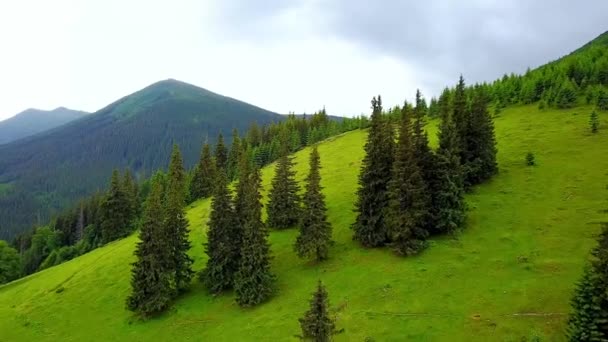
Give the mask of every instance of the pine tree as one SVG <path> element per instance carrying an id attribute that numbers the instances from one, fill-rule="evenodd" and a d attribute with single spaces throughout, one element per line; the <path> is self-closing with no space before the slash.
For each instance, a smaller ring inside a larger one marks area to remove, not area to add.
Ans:
<path id="1" fill-rule="evenodd" d="M 221 132 L 220 132 L 218 136 L 216 145 L 215 150 L 215 159 L 216 165 L 215 165 L 217 170 L 226 170 L 227 163 L 228 159 L 228 154 L 226 146 L 225 147 L 223 136 Z"/>
<path id="2" fill-rule="evenodd" d="M 436 217 L 439 210 L 436 197 L 439 190 L 438 187 L 436 157 L 429 145 L 428 135 L 424 129 L 424 117 L 426 110 L 422 96 L 419 90 L 417 90 L 416 97 L 416 105 L 414 109 L 414 117 L 412 142 L 413 146 L 413 157 L 418 166 L 418 169 L 425 185 L 424 187 L 428 193 L 428 197 L 419 199 L 427 202 L 420 203 L 421 208 L 425 208 L 424 212 L 420 213 L 424 216 L 421 219 L 427 232 L 436 232 Z"/>
<path id="3" fill-rule="evenodd" d="M 398 141 L 396 148 L 395 159 L 392 169 L 392 176 L 389 185 L 389 203 L 386 214 L 389 227 L 389 234 L 392 247 L 398 255 L 409 255 L 416 254 L 424 248 L 428 232 L 426 228 L 426 221 L 428 214 L 429 197 L 427 193 L 427 187 L 422 176 L 415 154 L 412 133 L 410 126 L 409 110 L 408 106 L 404 106 L 402 110 Z"/>
<path id="4" fill-rule="evenodd" d="M 331 336 L 335 333 L 335 324 L 334 319 L 331 318 L 329 312 L 329 302 L 327 290 L 326 290 L 321 281 L 318 281 L 317 290 L 313 293 L 313 297 L 310 302 L 310 308 L 304 315 L 304 317 L 299 319 L 302 332 L 302 337 L 317 342 L 327 342 L 331 340 Z"/>
<path id="5" fill-rule="evenodd" d="M 162 311 L 169 307 L 173 292 L 171 287 L 172 273 L 172 266 L 170 262 L 171 252 L 170 247 L 164 235 L 163 221 L 162 194 L 162 188 L 159 180 L 153 180 L 150 192 L 146 201 L 139 238 L 135 253 L 137 261 L 132 264 L 131 293 L 127 300 L 127 308 L 145 317 Z"/>
<path id="6" fill-rule="evenodd" d="M 218 293 L 224 290 L 232 287 L 234 276 L 238 266 L 238 258 L 239 250 L 235 248 L 234 239 L 239 239 L 243 237 L 234 235 L 234 231 L 238 229 L 231 197 L 225 172 L 220 170 L 216 179 L 216 186 L 214 195 L 211 206 L 211 212 L 208 224 L 207 237 L 207 241 L 205 244 L 205 249 L 208 256 L 206 267 L 199 275 L 203 283 L 211 293 Z"/>
<path id="7" fill-rule="evenodd" d="M 458 83 L 455 89 L 452 104 L 452 119 L 456 128 L 457 144 L 456 148 L 458 149 L 460 161 L 463 166 L 465 165 L 467 148 L 466 142 L 466 138 L 468 134 L 469 120 L 470 122 L 469 113 L 467 109 L 467 98 L 465 90 L 465 84 L 463 76 L 461 75 Z"/>
<path id="8" fill-rule="evenodd" d="M 296 240 L 294 248 L 299 257 L 308 257 L 313 256 L 317 262 L 328 258 L 329 248 L 331 244 L 332 227 L 327 220 L 327 211 L 325 203 L 325 197 L 322 192 L 320 172 L 320 157 L 316 146 L 314 146 L 310 155 L 310 170 L 306 180 L 306 190 L 303 199 L 303 210 L 299 230 L 299 235 Z"/>
<path id="9" fill-rule="evenodd" d="M 583 276 L 576 289 L 572 301 L 572 305 L 573 311 L 570 317 L 568 327 L 568 333 L 570 341 L 608 341 L 608 224 L 604 224 L 600 235 L 598 239 L 598 244 L 592 251 L 592 260 L 589 266 L 585 270 Z"/>
<path id="10" fill-rule="evenodd" d="M 181 292 L 189 288 L 191 280 L 193 274 L 192 267 L 193 260 L 189 257 L 188 252 L 191 247 L 189 240 L 188 222 L 185 216 L 184 205 L 185 207 L 185 174 L 181 154 L 177 145 L 174 144 L 167 177 L 168 175 L 166 194 L 165 225 L 165 235 L 171 246 L 171 260 L 173 268 L 173 285 L 177 293 Z"/>
<path id="11" fill-rule="evenodd" d="M 215 164 L 212 158 L 210 147 L 208 144 L 204 144 L 198 163 L 194 171 L 193 177 L 190 183 L 190 200 L 193 201 L 202 198 L 208 197 L 213 193 L 214 180 L 216 172 Z"/>
<path id="12" fill-rule="evenodd" d="M 475 88 L 471 108 L 470 119 L 467 132 L 465 136 L 465 145 L 467 149 L 465 155 L 466 166 L 465 181 L 465 186 L 468 187 L 482 183 L 490 178 L 498 172 L 496 157 L 497 152 L 493 121 L 488 110 L 488 99 L 484 90 L 480 88 Z"/>
<path id="13" fill-rule="evenodd" d="M 291 227 L 297 224 L 300 217 L 301 208 L 300 207 L 299 185 L 295 179 L 295 173 L 293 170 L 293 158 L 288 155 L 287 146 L 285 142 L 282 154 L 276 165 L 274 177 L 271 184 L 271 188 L 268 196 L 269 200 L 267 210 L 267 227 L 282 229 Z"/>
<path id="14" fill-rule="evenodd" d="M 266 300 L 272 295 L 275 278 L 270 269 L 270 247 L 267 240 L 268 233 L 261 218 L 262 207 L 260 190 L 261 186 L 261 179 L 259 169 L 255 168 L 250 174 L 249 180 L 245 184 L 243 195 L 243 211 L 237 212 L 241 217 L 243 233 L 238 271 L 235 275 L 234 287 L 236 295 L 236 302 L 243 307 L 254 306 Z"/>
<path id="15" fill-rule="evenodd" d="M 119 171 L 115 169 L 112 174 L 109 190 L 104 199 L 101 207 L 102 213 L 102 222 L 101 226 L 102 236 L 102 242 L 105 243 L 115 240 L 126 235 L 129 230 L 129 220 L 130 204 L 120 181 Z"/>
<path id="16" fill-rule="evenodd" d="M 391 177 L 391 170 L 393 159 L 393 148 L 394 144 L 391 123 L 382 117 L 382 106 L 380 97 L 372 99 L 372 110 L 371 123 L 365 148 L 366 155 L 363 160 L 359 177 L 359 186 L 356 205 L 357 218 L 352 227 L 354 231 L 353 239 L 357 241 L 366 247 L 376 247 L 384 245 L 387 241 L 387 227 L 384 217 L 384 213 L 388 204 L 387 188 Z"/>
<path id="17" fill-rule="evenodd" d="M 464 223 L 466 212 L 466 205 L 464 201 L 464 184 L 462 168 L 458 154 L 458 138 L 455 124 L 448 108 L 441 111 L 441 122 L 439 132 L 439 148 L 437 152 L 437 161 L 436 168 L 437 180 L 436 205 L 438 209 L 436 216 L 436 233 L 452 233 Z"/>
<path id="18" fill-rule="evenodd" d="M 137 184 L 130 170 L 126 169 L 124 174 L 123 183 L 122 187 L 123 187 L 127 200 L 129 204 L 129 211 L 128 215 L 129 219 L 129 222 L 133 222 L 139 215 L 140 208 L 139 207 L 139 192 Z"/>
<path id="19" fill-rule="evenodd" d="M 239 136 L 238 130 L 235 128 L 232 133 L 232 139 L 231 148 L 229 154 L 228 153 L 227 172 L 228 180 L 233 180 L 237 177 L 238 173 L 238 169 L 241 150 L 241 140 Z"/>
<path id="20" fill-rule="evenodd" d="M 598 115 L 596 111 L 592 111 L 592 112 L 590 115 L 590 125 L 591 131 L 592 133 L 596 133 L 598 132 L 599 124 L 599 120 Z"/>

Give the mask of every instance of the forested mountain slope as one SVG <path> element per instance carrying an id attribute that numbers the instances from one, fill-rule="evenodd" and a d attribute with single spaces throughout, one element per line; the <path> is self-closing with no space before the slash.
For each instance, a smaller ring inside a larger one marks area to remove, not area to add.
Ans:
<path id="1" fill-rule="evenodd" d="M 174 80 L 164 80 L 125 97 L 82 119 L 27 139 L 0 146 L 0 238 L 6 239 L 38 222 L 47 223 L 51 213 L 104 186 L 113 168 L 129 168 L 140 178 L 165 165 L 174 142 L 180 146 L 187 167 L 193 165 L 199 154 L 203 141 L 214 142 L 219 131 L 229 136 L 233 127 L 243 131 L 254 121 L 261 125 L 283 119 L 280 115 L 231 98 L 219 95 L 198 87 Z"/>
<path id="2" fill-rule="evenodd" d="M 608 160 L 604 157 L 608 147 L 608 114 L 600 111 L 600 131 L 594 135 L 589 132 L 589 105 L 565 110 L 551 109 L 539 110 L 536 105 L 507 107 L 495 120 L 498 151 L 499 175 L 466 196 L 469 210 L 466 228 L 456 236 L 431 239 L 432 246 L 417 257 L 398 257 L 388 249 L 365 249 L 353 241 L 350 226 L 355 219 L 354 202 L 366 131 L 355 131 L 319 144 L 321 175 L 335 244 L 331 247 L 329 260 L 317 265 L 298 259 L 292 248 L 298 231 L 293 229 L 271 232 L 272 270 L 278 281 L 277 293 L 266 303 L 251 309 L 241 309 L 234 302 L 234 294 L 209 295 L 198 280 L 194 280 L 191 290 L 177 300 L 172 309 L 157 318 L 141 322 L 125 309 L 125 300 L 130 290 L 130 266 L 137 237 L 133 235 L 60 265 L 43 271 L 0 288 L 0 339 L 14 341 L 28 340 L 55 341 L 59 335 L 76 340 L 227 340 L 232 341 L 295 340 L 299 330 L 298 319 L 308 307 L 308 300 L 319 278 L 328 288 L 332 314 L 337 317 L 337 328 L 345 330 L 334 338 L 338 341 L 361 341 L 365 340 L 522 341 L 537 337 L 547 341 L 563 341 L 571 294 L 599 227 L 598 222 L 605 219 Z M 202 247 L 209 211 L 209 199 L 194 203 L 188 210 L 195 271 L 203 268 L 207 258 Z M 297 177 L 301 181 L 307 173 L 309 148 L 295 154 Z M 263 169 L 263 186 L 267 191 L 275 168 L 271 165 Z M 536 155 L 536 166 L 527 166 L 525 158 L 529 151 Z M 428 127 L 429 135 L 435 144 L 436 123 L 432 121 Z"/>
<path id="3" fill-rule="evenodd" d="M 73 110 L 63 107 L 59 107 L 51 111 L 35 109 L 28 109 L 12 117 L 0 122 L 0 145 L 7 143 L 45 131 L 62 125 L 73 120 L 80 118 L 88 114 L 82 111 Z"/>

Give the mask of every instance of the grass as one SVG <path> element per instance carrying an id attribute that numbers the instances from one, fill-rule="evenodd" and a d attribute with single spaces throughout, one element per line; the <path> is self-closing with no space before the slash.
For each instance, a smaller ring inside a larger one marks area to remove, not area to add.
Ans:
<path id="1" fill-rule="evenodd" d="M 570 296 L 599 226 L 598 222 L 605 219 L 608 177 L 608 126 L 606 113 L 599 114 L 602 121 L 599 134 L 589 134 L 588 115 L 590 108 L 582 107 L 565 111 L 548 110 L 540 112 L 533 105 L 506 109 L 496 120 L 496 131 L 499 144 L 500 175 L 466 197 L 470 209 L 467 228 L 457 236 L 434 239 L 429 249 L 418 257 L 400 258 L 385 249 L 363 249 L 351 240 L 350 224 L 354 221 L 353 202 L 366 132 L 354 131 L 321 144 L 322 179 L 336 244 L 331 248 L 331 259 L 318 265 L 299 260 L 292 251 L 296 230 L 271 232 L 273 270 L 277 276 L 277 293 L 269 302 L 251 309 L 241 309 L 234 302 L 233 294 L 211 297 L 196 280 L 190 292 L 177 300 L 169 312 L 147 322 L 138 321 L 123 306 L 129 290 L 130 267 L 136 236 L 117 241 L 83 256 L 0 288 L 0 341 L 157 340 L 254 341 L 267 340 L 284 341 L 295 340 L 299 332 L 298 319 L 306 309 L 318 278 L 327 285 L 338 328 L 345 331 L 334 338 L 338 341 L 363 341 L 367 336 L 377 341 L 419 340 L 424 341 L 519 341 L 536 336 L 548 341 L 563 341 Z M 202 246 L 209 201 L 200 201 L 188 210 L 196 271 L 204 267 L 205 257 Z M 296 154 L 298 178 L 302 179 L 307 171 L 308 149 Z M 264 187 L 268 189 L 273 166 L 263 169 Z M 537 166 L 526 166 L 526 152 L 535 153 Z"/>

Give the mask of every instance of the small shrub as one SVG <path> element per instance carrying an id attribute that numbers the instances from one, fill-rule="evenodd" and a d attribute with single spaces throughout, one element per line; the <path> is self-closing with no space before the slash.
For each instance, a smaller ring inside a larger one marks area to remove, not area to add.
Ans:
<path id="1" fill-rule="evenodd" d="M 532 152 L 528 152 L 526 156 L 526 165 L 528 166 L 532 166 L 536 165 L 535 158 L 534 154 Z"/>
<path id="2" fill-rule="evenodd" d="M 599 119 L 598 115 L 596 111 L 593 111 L 590 115 L 590 123 L 589 121 L 591 131 L 592 133 L 596 133 L 598 132 L 599 124 Z"/>

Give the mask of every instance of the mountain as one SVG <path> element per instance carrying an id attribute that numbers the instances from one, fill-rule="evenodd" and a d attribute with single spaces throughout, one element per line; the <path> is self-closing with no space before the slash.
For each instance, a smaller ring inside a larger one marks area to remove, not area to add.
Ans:
<path id="1" fill-rule="evenodd" d="M 229 143 L 232 128 L 243 131 L 254 121 L 261 125 L 284 119 L 281 115 L 260 108 L 186 83 L 170 79 L 156 83 L 121 99 L 90 115 L 57 128 L 31 137 L 0 146 L 0 215 L 3 219 L 1 223 L 0 238 L 7 238 L 31 226 L 35 221 L 46 222 L 52 213 L 106 185 L 113 168 L 130 168 L 140 179 L 152 171 L 166 166 L 173 142 L 180 146 L 186 165 L 191 166 L 197 159 L 203 142 L 215 142 L 218 132 L 222 132 Z"/>
<path id="2" fill-rule="evenodd" d="M 298 320 L 308 308 L 308 301 L 319 279 L 327 286 L 332 316 L 337 318 L 337 341 L 563 341 L 571 295 L 599 228 L 598 222 L 606 219 L 606 191 L 608 163 L 608 112 L 602 112 L 600 132 L 592 135 L 588 130 L 588 114 L 593 108 L 584 105 L 570 110 L 538 109 L 536 104 L 504 108 L 495 121 L 500 172 L 492 181 L 477 188 L 465 196 L 469 207 L 467 227 L 454 235 L 431 239 L 428 250 L 415 257 L 398 257 L 388 249 L 365 249 L 353 241 L 350 226 L 355 219 L 354 206 L 357 182 L 366 136 L 365 131 L 353 131 L 319 144 L 321 175 L 334 241 L 327 262 L 313 263 L 299 259 L 292 249 L 298 233 L 296 229 L 271 231 L 272 269 L 278 278 L 276 291 L 268 302 L 254 308 L 242 309 L 234 303 L 234 292 L 210 295 L 197 279 L 193 280 L 191 290 L 176 300 L 170 310 L 148 321 L 140 320 L 125 308 L 125 299 L 129 293 L 134 247 L 139 240 L 136 234 L 59 265 L 0 288 L 0 336 L 7 341 L 97 340 L 102 340 L 217 341 L 298 341 Z M 200 200 L 187 210 L 195 272 L 204 268 L 207 258 L 203 248 L 211 200 Z M 309 147 L 293 156 L 298 180 L 302 182 L 308 171 Z M 274 173 L 274 165 L 262 169 L 263 188 L 268 190 Z M 432 143 L 436 144 L 436 121 L 430 121 L 428 130 Z M 534 167 L 526 166 L 525 157 L 532 150 L 538 162 Z"/>
<path id="3" fill-rule="evenodd" d="M 54 128 L 76 119 L 80 118 L 88 114 L 87 112 L 73 110 L 63 107 L 59 107 L 51 111 L 35 109 L 28 109 L 6 120 L 0 121 L 0 144 L 4 144 Z"/>

